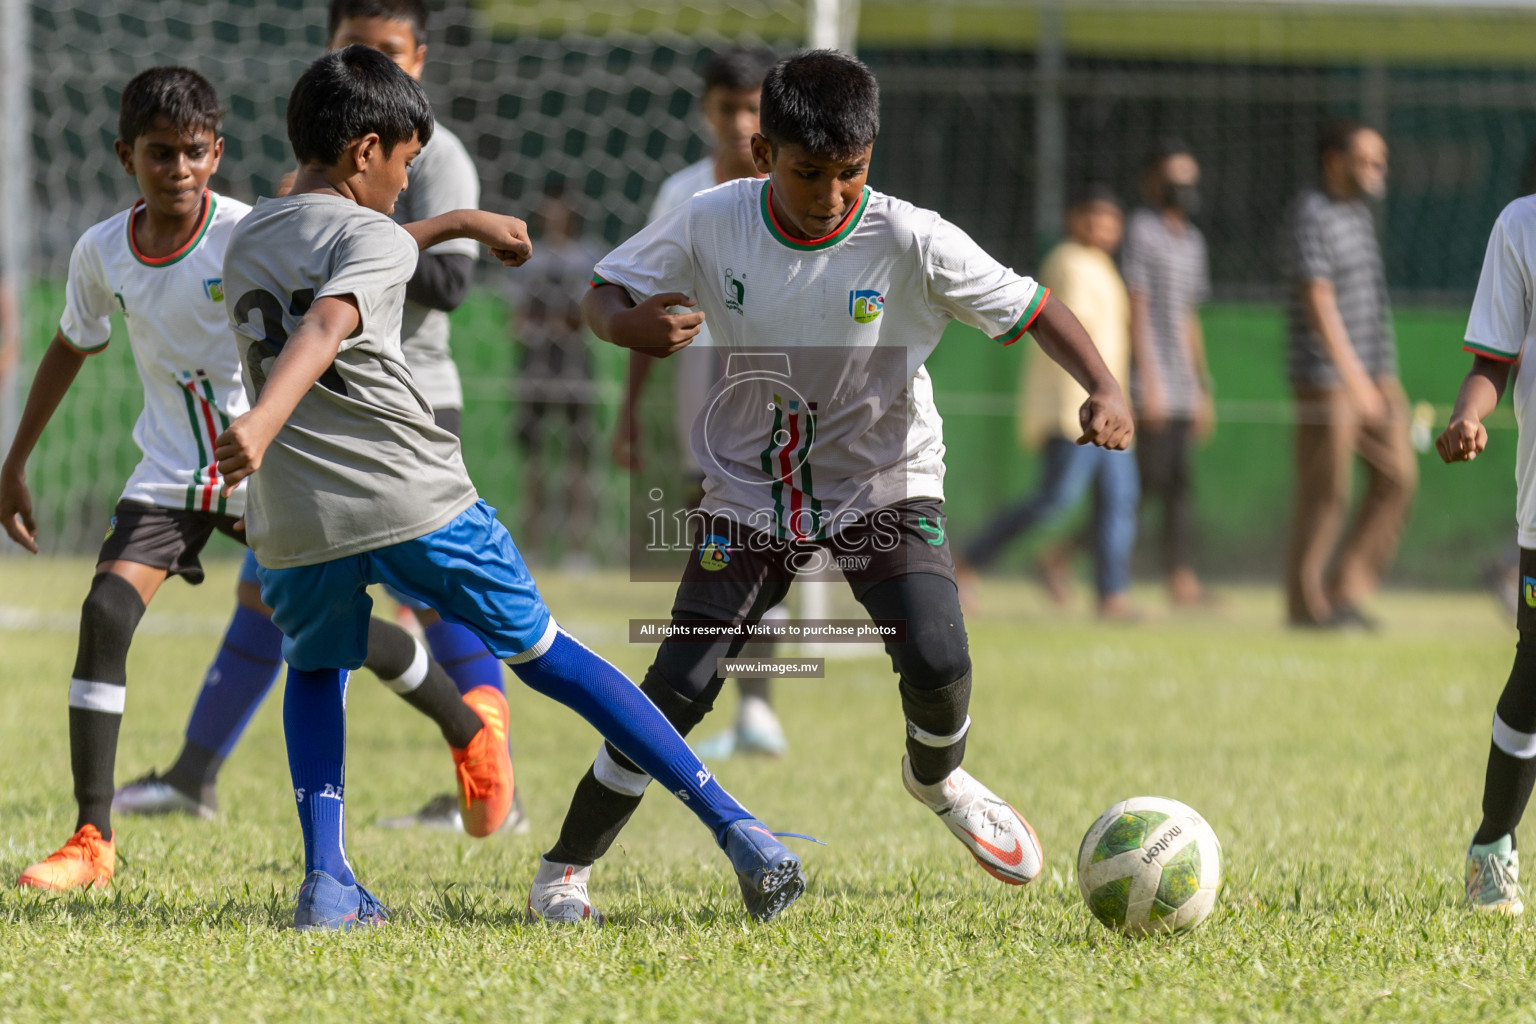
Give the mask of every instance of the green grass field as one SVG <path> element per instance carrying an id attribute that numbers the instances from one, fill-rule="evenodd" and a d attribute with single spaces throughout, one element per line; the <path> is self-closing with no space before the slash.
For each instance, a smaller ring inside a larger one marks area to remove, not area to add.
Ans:
<path id="1" fill-rule="evenodd" d="M 1048 852 L 1045 876 L 1022 891 L 993 882 L 900 786 L 901 715 L 889 663 L 878 655 L 829 661 L 828 679 L 785 683 L 777 692 L 794 750 L 783 762 L 731 760 L 714 766 L 734 793 L 775 826 L 814 833 L 832 845 L 801 848 L 811 876 L 808 895 L 775 925 L 754 927 L 743 914 L 725 861 L 679 804 L 653 793 L 593 881 L 612 927 L 555 932 L 521 922 L 527 883 L 598 740 L 575 716 L 521 688 L 511 692 L 520 781 L 534 835 L 486 839 L 383 831 L 370 824 L 448 787 L 450 764 L 433 727 L 362 674 L 351 691 L 350 854 L 361 877 L 396 910 L 389 927 L 345 936 L 287 932 L 301 859 L 275 698 L 226 767 L 218 822 L 120 820 L 120 870 L 111 892 L 51 897 L 0 889 L 0 1021 L 705 1020 L 1532 1020 L 1529 925 L 1472 918 L 1459 904 L 1461 855 L 1475 819 L 1490 710 L 1506 673 L 1514 635 L 1488 597 L 1400 592 L 1379 603 L 1389 628 L 1377 637 L 1283 633 L 1276 593 L 1237 589 L 1201 618 L 1154 613 L 1141 627 L 1109 629 L 1046 607 L 1029 587 L 993 584 L 970 624 L 976 683 L 968 766 L 1030 817 Z M 0 752 L 0 871 L 10 877 L 65 839 L 73 823 L 64 699 L 88 561 L 0 559 Z M 1206 814 L 1226 845 L 1226 887 L 1214 916 L 1194 935 L 1132 942 L 1105 931 L 1081 905 L 1072 874 L 1077 842 L 1098 813 L 1117 799 L 1141 793 L 1181 798 Z M 130 657 L 130 695 L 119 757 L 119 780 L 168 761 L 227 612 L 234 565 L 220 562 L 199 590 L 171 583 L 148 614 Z M 665 609 L 670 588 L 627 584 L 616 576 L 549 577 L 544 588 L 556 615 L 633 676 L 643 671 L 651 650 L 625 643 L 625 621 Z"/>

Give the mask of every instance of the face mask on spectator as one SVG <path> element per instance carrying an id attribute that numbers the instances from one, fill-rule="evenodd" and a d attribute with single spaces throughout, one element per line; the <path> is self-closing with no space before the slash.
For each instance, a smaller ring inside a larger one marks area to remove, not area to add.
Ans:
<path id="1" fill-rule="evenodd" d="M 1164 208 L 1177 210 L 1189 218 L 1200 213 L 1201 199 L 1198 187 L 1192 184 L 1168 183 L 1164 185 L 1162 199 Z"/>

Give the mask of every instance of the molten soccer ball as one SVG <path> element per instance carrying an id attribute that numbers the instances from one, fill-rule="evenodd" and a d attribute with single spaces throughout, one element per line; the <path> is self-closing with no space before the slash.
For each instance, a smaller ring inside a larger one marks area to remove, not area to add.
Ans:
<path id="1" fill-rule="evenodd" d="M 1084 836 L 1078 855 L 1078 886 L 1089 909 L 1104 925 L 1136 936 L 1161 931 L 1184 931 L 1199 925 L 1213 909 L 1221 882 L 1221 846 L 1212 828 L 1196 811 L 1177 801 L 1154 797 L 1137 797 L 1118 803 L 1102 814 Z"/>

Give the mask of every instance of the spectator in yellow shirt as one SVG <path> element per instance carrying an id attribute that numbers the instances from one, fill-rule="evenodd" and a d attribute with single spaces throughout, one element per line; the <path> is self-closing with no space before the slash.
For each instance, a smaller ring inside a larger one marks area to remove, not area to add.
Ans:
<path id="1" fill-rule="evenodd" d="M 1076 507 L 1091 484 L 1096 504 L 1091 533 L 1100 616 L 1118 620 L 1134 616 L 1128 597 L 1139 491 L 1137 464 L 1132 453 L 1079 445 L 1078 411 L 1087 396 L 1082 388 L 1036 346 L 1030 346 L 1025 361 L 1018 420 L 1020 444 L 1042 452 L 1042 472 L 1037 490 L 1002 510 L 963 551 L 967 571 L 989 569 L 1007 545 L 1032 529 L 1054 523 Z M 1109 369 L 1123 385 L 1128 380 L 1131 349 L 1129 295 L 1112 257 L 1123 235 L 1123 213 L 1111 189 L 1092 184 L 1083 189 L 1066 212 L 1067 237 L 1048 254 L 1038 276 L 1052 294 L 1078 313 Z"/>

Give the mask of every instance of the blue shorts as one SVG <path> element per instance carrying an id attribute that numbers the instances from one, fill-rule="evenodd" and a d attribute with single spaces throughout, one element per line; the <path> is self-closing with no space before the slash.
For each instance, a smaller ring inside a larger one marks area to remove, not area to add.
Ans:
<path id="1" fill-rule="evenodd" d="M 247 549 L 242 561 L 239 577 L 240 582 L 260 586 L 259 566 L 253 553 Z M 428 605 L 387 585 L 386 590 L 393 599 L 414 611 L 430 610 Z"/>
<path id="2" fill-rule="evenodd" d="M 303 670 L 361 667 L 366 655 L 372 601 L 365 588 L 379 582 L 437 611 L 444 619 L 461 624 L 477 634 L 496 657 L 516 663 L 540 656 L 557 635 L 553 619 L 511 538 L 488 505 L 479 500 L 447 525 L 421 538 L 326 562 L 288 569 L 258 569 L 263 601 L 273 609 L 273 622 L 284 632 L 283 655 L 290 666 Z"/>

